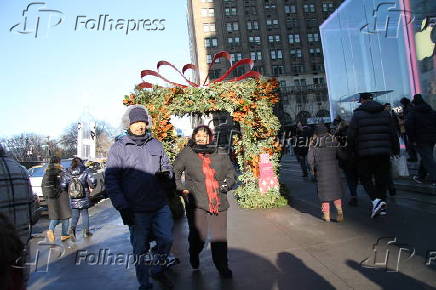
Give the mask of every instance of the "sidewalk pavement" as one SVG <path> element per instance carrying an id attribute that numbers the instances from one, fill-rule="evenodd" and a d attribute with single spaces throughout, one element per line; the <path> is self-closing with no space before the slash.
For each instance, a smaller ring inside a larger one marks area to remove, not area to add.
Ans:
<path id="1" fill-rule="evenodd" d="M 238 208 L 233 196 L 229 194 L 230 206 L 228 217 L 229 262 L 234 274 L 233 280 L 221 280 L 213 266 L 209 246 L 201 255 L 200 272 L 192 272 L 187 253 L 187 219 L 177 220 L 174 231 L 175 242 L 172 251 L 182 262 L 170 269 L 170 275 L 176 284 L 175 289 L 197 290 L 228 289 L 246 290 L 332 289 L 436 289 L 436 233 L 434 226 L 436 215 L 436 204 L 422 203 L 407 199 L 401 192 L 394 198 L 390 198 L 388 215 L 371 220 L 369 216 L 369 199 L 359 191 L 360 204 L 358 208 L 345 207 L 345 223 L 325 223 L 320 220 L 320 205 L 316 198 L 314 184 L 301 177 L 291 158 L 284 156 L 281 179 L 288 187 L 290 192 L 290 206 L 276 209 L 247 210 Z M 131 253 L 128 230 L 122 223 L 118 213 L 113 209 L 109 200 L 104 200 L 91 209 L 91 222 L 95 235 L 86 240 L 80 237 L 76 243 L 69 241 L 64 244 L 66 248 L 63 257 L 57 257 L 54 247 L 48 272 L 32 272 L 29 283 L 29 289 L 82 289 L 138 289 L 133 267 L 127 268 L 123 265 L 92 265 L 97 259 L 89 254 L 85 261 L 76 259 L 86 251 L 90 254 L 106 248 L 112 253 Z M 45 246 L 36 244 L 43 238 L 32 239 L 32 253 L 39 249 L 43 258 L 49 252 Z M 42 223 L 35 228 L 35 233 L 45 230 L 46 224 Z M 428 266 L 426 256 L 435 257 Z M 154 289 L 161 289 L 156 284 Z"/>

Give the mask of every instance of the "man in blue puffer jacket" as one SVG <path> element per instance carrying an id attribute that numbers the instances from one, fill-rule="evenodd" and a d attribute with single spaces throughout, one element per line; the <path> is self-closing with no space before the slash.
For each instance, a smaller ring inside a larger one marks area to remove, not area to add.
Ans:
<path id="1" fill-rule="evenodd" d="M 164 261 L 168 255 L 172 245 L 172 232 L 173 222 L 171 212 L 166 200 L 165 183 L 169 183 L 173 176 L 173 170 L 168 157 L 165 153 L 162 144 L 151 136 L 148 129 L 151 125 L 151 119 L 145 107 L 140 105 L 129 106 L 123 117 L 123 126 L 127 129 L 127 134 L 116 141 L 110 149 L 107 163 L 105 183 L 108 194 L 114 206 L 120 213 L 124 223 L 129 226 L 134 256 L 138 258 L 135 264 L 136 274 L 141 289 L 151 289 L 152 285 L 149 281 L 149 269 L 153 279 L 157 280 L 166 288 L 172 288 L 173 284 L 166 275 L 162 264 L 150 268 L 148 260 L 145 256 L 149 249 L 149 241 L 152 236 L 156 239 L 159 251 L 158 255 L 160 261 Z"/>

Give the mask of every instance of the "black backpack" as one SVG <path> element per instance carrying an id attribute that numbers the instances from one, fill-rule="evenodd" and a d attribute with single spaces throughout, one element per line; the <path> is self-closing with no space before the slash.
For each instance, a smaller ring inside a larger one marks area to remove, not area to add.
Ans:
<path id="1" fill-rule="evenodd" d="M 77 176 L 73 176 L 71 181 L 68 186 L 68 192 L 71 198 L 73 199 L 77 199 L 84 198 L 84 188 L 81 182 Z"/>

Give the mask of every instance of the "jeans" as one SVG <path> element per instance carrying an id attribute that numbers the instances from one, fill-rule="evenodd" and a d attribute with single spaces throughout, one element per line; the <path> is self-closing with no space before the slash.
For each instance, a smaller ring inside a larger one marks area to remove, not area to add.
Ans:
<path id="1" fill-rule="evenodd" d="M 69 223 L 69 219 L 65 219 L 61 220 L 50 220 L 49 226 L 49 230 L 53 230 L 54 232 L 55 227 L 60 223 L 62 223 L 62 236 L 67 236 L 68 234 Z"/>
<path id="2" fill-rule="evenodd" d="M 386 200 L 386 192 L 388 188 L 389 183 L 391 179 L 391 170 L 390 155 L 381 155 L 379 156 L 368 156 L 359 158 L 358 163 L 359 176 L 362 184 L 368 194 L 372 200 L 377 199 Z"/>
<path id="3" fill-rule="evenodd" d="M 307 160 L 306 155 L 300 155 L 296 154 L 295 157 L 296 155 L 297 160 L 300 164 L 302 171 L 304 175 L 307 175 L 308 171 Z"/>
<path id="4" fill-rule="evenodd" d="M 421 165 L 422 163 L 420 170 L 421 176 L 424 171 L 424 168 L 430 176 L 432 182 L 436 182 L 436 165 L 435 161 L 433 157 L 433 152 L 435 143 L 427 143 L 425 144 L 417 144 L 416 148 L 421 157 Z"/>
<path id="5" fill-rule="evenodd" d="M 72 228 L 76 228 L 80 216 L 82 216 L 82 230 L 87 231 L 89 231 L 89 216 L 88 209 L 74 209 L 73 207 L 72 212 L 72 219 L 71 226 Z"/>
<path id="6" fill-rule="evenodd" d="M 133 254 L 137 257 L 141 255 L 145 256 L 149 250 L 149 244 L 151 236 L 152 234 L 157 243 L 157 253 L 162 261 L 167 258 L 173 242 L 172 232 L 173 224 L 173 218 L 169 206 L 167 205 L 154 212 L 134 212 L 135 225 L 129 227 L 131 243 L 133 248 Z M 142 289 L 149 289 L 152 285 L 149 280 L 149 271 L 153 275 L 158 273 L 164 270 L 163 265 L 161 264 L 151 266 L 143 262 L 145 259 L 137 259 L 140 261 L 135 263 L 136 277 Z"/>

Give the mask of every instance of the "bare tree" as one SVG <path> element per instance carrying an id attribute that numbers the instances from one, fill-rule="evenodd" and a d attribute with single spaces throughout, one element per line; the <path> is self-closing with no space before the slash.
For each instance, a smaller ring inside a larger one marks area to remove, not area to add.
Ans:
<path id="1" fill-rule="evenodd" d="M 23 134 L 13 136 L 9 138 L 5 138 L 1 141 L 5 146 L 7 151 L 16 159 L 21 162 L 26 161 L 40 161 L 49 157 L 50 151 L 50 146 L 47 137 L 46 137 L 32 133 L 21 133 Z"/>

